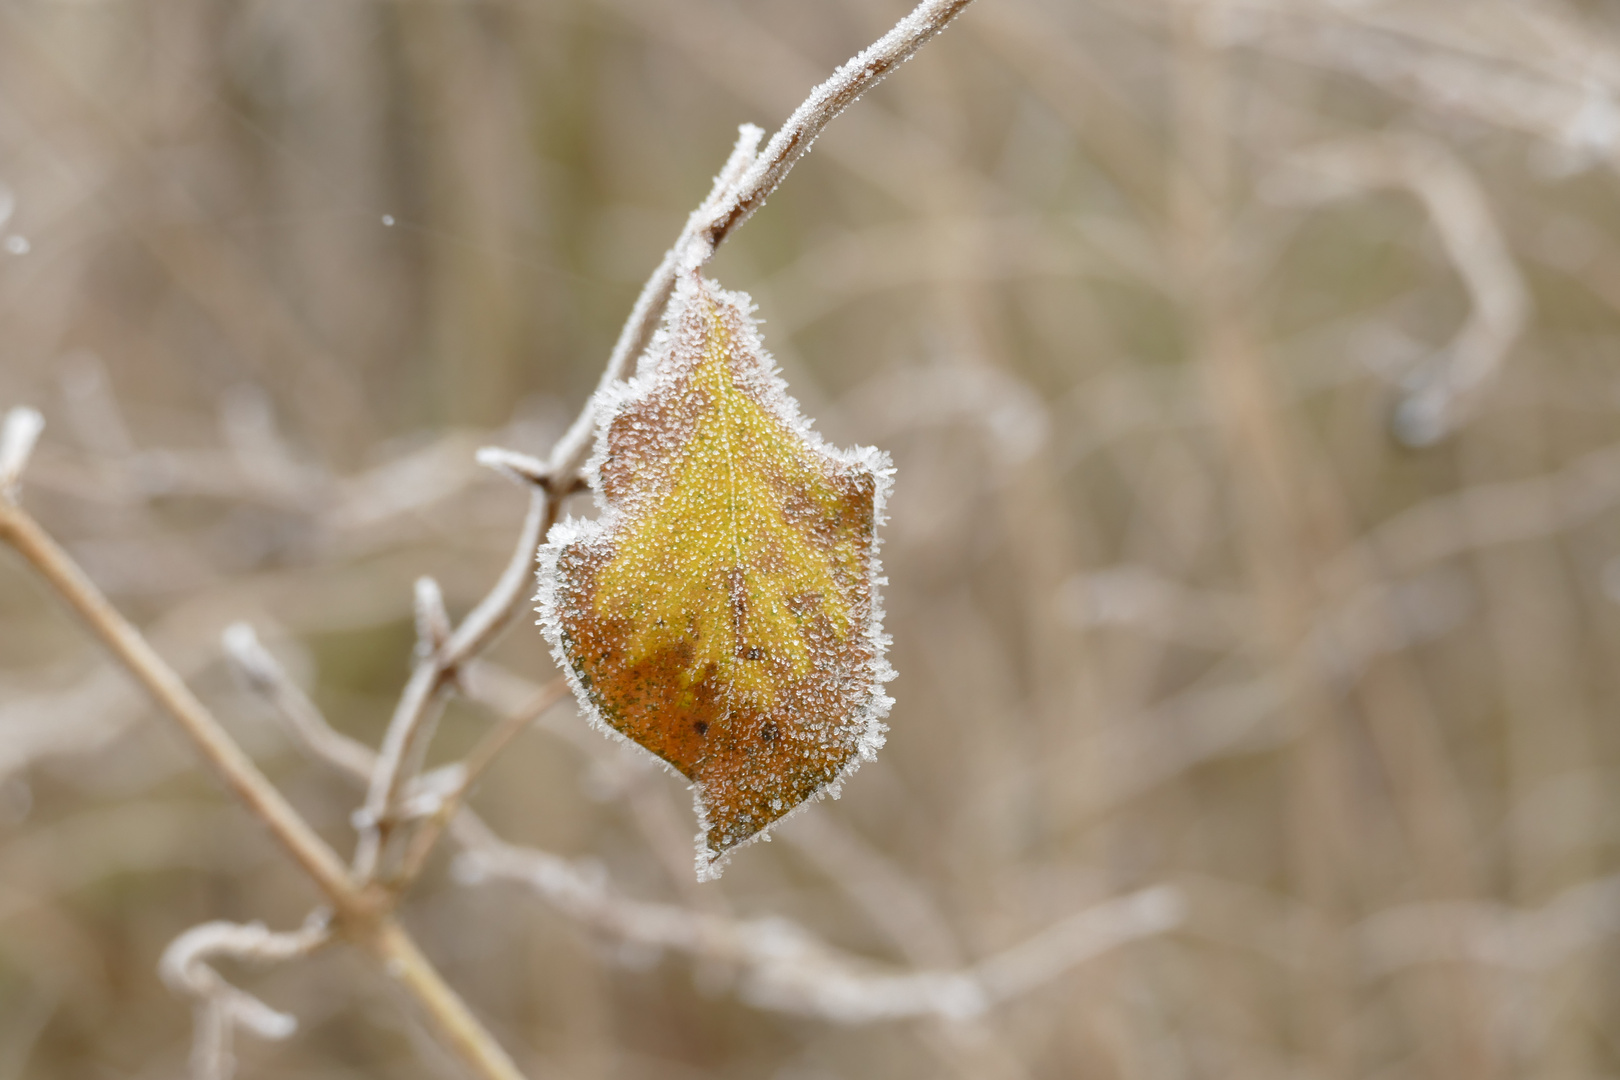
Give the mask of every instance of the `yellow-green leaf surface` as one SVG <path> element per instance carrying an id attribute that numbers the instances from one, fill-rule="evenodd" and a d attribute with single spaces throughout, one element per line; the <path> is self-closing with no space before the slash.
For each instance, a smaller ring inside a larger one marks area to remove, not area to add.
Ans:
<path id="1" fill-rule="evenodd" d="M 631 381 L 603 393 L 598 400 L 599 441 L 590 467 L 601 513 L 596 521 L 566 520 L 554 529 L 541 553 L 540 622 L 589 716 L 650 751 L 692 781 L 699 815 L 699 877 L 717 876 L 724 853 L 756 836 L 807 799 L 831 790 L 882 744 L 890 670 L 883 657 L 876 532 L 891 471 L 886 456 L 875 450 L 835 451 L 809 430 L 762 347 L 746 296 L 728 293 L 694 273 L 682 277 L 662 327 Z"/>

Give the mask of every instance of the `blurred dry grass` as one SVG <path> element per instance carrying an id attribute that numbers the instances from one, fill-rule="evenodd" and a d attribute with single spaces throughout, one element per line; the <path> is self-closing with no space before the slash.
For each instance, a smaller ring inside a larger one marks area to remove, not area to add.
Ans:
<path id="1" fill-rule="evenodd" d="M 754 1011 L 729 996 L 723 973 L 616 950 L 512 889 L 458 887 L 439 868 L 406 911 L 427 948 L 533 1075 L 641 1077 L 1620 1077 L 1620 429 L 1620 21 L 1598 3 L 986 0 L 844 119 L 714 265 L 719 281 L 754 294 L 790 384 L 831 439 L 885 445 L 900 469 L 886 546 L 897 699 L 888 749 L 845 792 L 742 855 L 717 886 L 691 883 L 688 796 L 671 777 L 625 764 L 564 705 L 507 754 L 474 801 L 505 836 L 600 862 L 630 894 L 796 919 L 843 946 L 923 967 L 983 956 L 1101 898 L 1160 881 L 1186 891 L 1189 925 L 1066 976 L 965 1033 L 922 1023 L 845 1028 Z M 344 730 L 375 744 L 410 662 L 411 579 L 431 572 L 460 612 L 489 586 L 522 519 L 522 498 L 471 463 L 485 441 L 542 453 L 589 389 L 638 286 L 704 190 L 742 121 L 776 124 L 824 74 L 909 6 L 893 0 L 550 0 L 536 3 L 0 0 L 0 181 L 16 199 L 0 258 L 0 404 L 33 402 L 51 419 L 26 498 L 342 850 L 354 793 L 297 755 L 221 665 L 219 631 L 249 619 Z M 0 1078 L 172 1076 L 183 1067 L 190 1017 L 154 973 L 165 943 L 208 917 L 297 924 L 311 892 L 45 593 L 10 557 L 0 560 Z M 243 1076 L 432 1076 L 444 1070 L 377 977 L 340 952 L 242 979 L 304 1024 L 290 1043 L 246 1044 Z M 1396 403 L 1418 382 L 1455 409 L 1453 430 L 1415 450 L 1391 437 Z M 550 672 L 539 634 L 516 630 L 495 659 L 533 683 Z M 490 717 L 459 705 L 440 737 L 446 758 L 468 745 Z"/>

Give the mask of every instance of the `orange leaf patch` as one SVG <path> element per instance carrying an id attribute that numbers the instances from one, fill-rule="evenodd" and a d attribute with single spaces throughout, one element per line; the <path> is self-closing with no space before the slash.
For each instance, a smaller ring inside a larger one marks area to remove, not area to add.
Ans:
<path id="1" fill-rule="evenodd" d="M 598 445 L 588 468 L 601 512 L 597 521 L 568 520 L 554 527 L 541 551 L 540 623 L 585 710 L 594 721 L 642 746 L 692 781 L 699 820 L 698 877 L 718 877 L 722 858 L 809 799 L 831 791 L 882 744 L 890 698 L 882 690 L 893 671 L 884 659 L 876 533 L 892 472 L 886 454 L 868 447 L 838 452 L 809 429 L 762 346 L 746 295 L 728 293 L 694 273 L 682 276 L 661 329 L 630 380 L 598 395 Z"/>

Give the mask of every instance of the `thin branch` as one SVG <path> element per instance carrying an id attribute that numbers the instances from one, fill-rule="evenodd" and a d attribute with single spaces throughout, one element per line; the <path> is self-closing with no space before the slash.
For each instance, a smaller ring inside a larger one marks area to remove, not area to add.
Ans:
<path id="1" fill-rule="evenodd" d="M 1125 944 L 1171 930 L 1184 920 L 1184 905 L 1178 893 L 1167 885 L 1150 888 L 1084 910 L 1025 942 L 974 965 L 954 970 L 891 971 L 831 947 L 784 919 L 738 920 L 667 905 L 634 901 L 615 894 L 598 875 L 587 874 L 562 857 L 501 842 L 470 817 L 458 818 L 454 831 L 467 850 L 457 859 L 457 874 L 468 884 L 497 879 L 523 883 L 560 911 L 621 941 L 725 964 L 740 971 L 742 997 L 758 1008 L 809 1015 L 849 1024 L 925 1016 L 957 1020 L 979 1015 L 995 1004 L 1028 991 L 1086 961 Z"/>
<path id="2" fill-rule="evenodd" d="M 345 915 L 362 906 L 340 858 L 306 823 L 132 624 L 121 615 L 72 560 L 27 512 L 12 502 L 0 498 L 0 539 L 14 547 L 59 594 L 150 694 L 179 723 L 217 775 L 270 830 L 273 836 Z"/>
<path id="3" fill-rule="evenodd" d="M 300 690 L 277 660 L 258 643 L 252 629 L 239 623 L 226 631 L 227 649 L 249 684 L 275 711 L 299 745 L 315 759 L 334 768 L 354 784 L 369 785 L 378 765 L 378 753 L 333 729 L 315 704 Z M 436 796 L 436 804 L 411 839 L 400 876 L 401 885 L 414 881 L 450 821 L 464 810 L 465 798 L 507 745 L 530 724 L 567 695 L 567 682 L 559 677 L 534 692 L 526 703 L 495 724 L 456 767 L 454 787 Z"/>
<path id="4" fill-rule="evenodd" d="M 925 0 L 885 35 L 835 71 L 831 77 L 815 89 L 781 127 L 736 186 L 723 213 L 704 231 L 705 260 L 734 229 L 747 220 L 772 194 L 826 126 L 846 108 L 941 32 L 972 0 Z"/>
<path id="5" fill-rule="evenodd" d="M 367 746 L 332 729 L 315 705 L 260 642 L 251 626 L 245 623 L 236 623 L 227 628 L 223 636 L 224 649 L 233 666 L 251 690 L 266 700 L 276 713 L 287 721 L 287 728 L 304 751 L 317 759 L 338 763 L 340 768 L 364 780 L 369 774 L 377 756 Z"/>
<path id="6" fill-rule="evenodd" d="M 487 648 L 523 607 L 533 589 L 534 560 L 540 542 L 557 516 L 559 501 L 542 488 L 533 488 L 531 492 L 530 506 L 512 556 L 496 585 L 462 622 L 445 645 L 441 662 L 450 667 L 454 667 Z"/>
<path id="7" fill-rule="evenodd" d="M 272 933 L 261 922 L 245 925 L 215 921 L 191 928 L 168 945 L 159 964 L 160 975 L 170 989 L 194 999 L 196 1016 L 191 1065 L 195 1080 L 230 1080 L 236 1065 L 232 1051 L 235 1030 L 239 1028 L 265 1039 L 280 1040 L 292 1035 L 298 1024 L 293 1016 L 276 1011 L 257 998 L 230 984 L 206 962 L 216 956 L 258 963 L 278 962 L 308 955 L 333 939 L 329 920 L 318 912 L 298 932 Z"/>
<path id="8" fill-rule="evenodd" d="M 476 462 L 516 482 L 545 487 L 549 482 L 549 475 L 545 462 L 530 455 L 500 447 L 486 446 L 480 448 L 475 455 Z"/>
<path id="9" fill-rule="evenodd" d="M 756 212 L 835 117 L 943 30 L 972 0 L 925 0 L 881 38 L 840 67 L 797 108 L 761 152 L 755 154 L 762 131 L 745 124 L 729 159 L 718 175 L 709 195 L 691 217 L 675 243 L 646 283 L 620 333 L 599 384 L 599 389 L 625 377 L 633 360 L 659 319 L 679 269 L 703 265 L 732 232 Z M 589 453 L 595 424 L 593 401 L 589 400 L 551 454 L 547 470 L 557 483 L 575 478 Z"/>
<path id="10" fill-rule="evenodd" d="M 531 485 L 530 507 L 508 565 L 494 588 L 441 644 L 423 652 L 391 719 L 363 807 L 357 817 L 361 833 L 353 864 L 357 875 L 368 881 L 378 874 L 392 828 L 395 811 L 424 754 L 440 708 L 461 664 L 489 646 L 526 601 L 539 542 L 556 517 L 558 504 L 543 487 Z M 435 617 L 418 620 L 423 630 L 431 634 L 440 621 Z M 419 584 L 419 611 L 422 596 Z"/>
<path id="11" fill-rule="evenodd" d="M 384 850 L 395 823 L 395 811 L 408 778 L 406 763 L 414 754 L 415 746 L 423 742 L 447 690 L 446 673 L 433 659 L 418 663 L 397 705 L 370 778 L 367 797 L 361 809 L 355 812 L 354 822 L 360 834 L 353 862 L 354 874 L 362 880 L 374 880 L 378 875 Z"/>
<path id="12" fill-rule="evenodd" d="M 718 205 L 754 161 L 764 130 L 752 124 L 743 124 L 729 157 L 715 178 L 710 191 L 698 208 L 690 215 L 682 231 L 642 289 L 618 337 L 598 383 L 598 392 L 627 376 L 631 364 L 652 332 L 673 287 L 677 268 L 695 236 L 710 222 Z M 559 482 L 577 476 L 587 457 L 594 437 L 596 424 L 594 397 L 588 400 L 563 437 L 555 445 L 545 469 L 547 476 Z"/>
<path id="13" fill-rule="evenodd" d="M 744 975 L 743 997 L 758 1007 L 820 1016 L 834 1021 L 853 1023 L 927 1015 L 958 1020 L 1025 992 L 1088 960 L 1127 943 L 1171 930 L 1185 918 L 1181 896 L 1167 887 L 1150 888 L 1076 913 L 1026 942 L 969 967 L 953 970 L 889 971 L 818 942 L 785 920 L 740 920 L 674 906 L 637 901 L 619 895 L 601 878 L 556 855 L 503 842 L 462 801 L 447 802 L 424 829 L 442 820 L 463 851 L 455 866 L 457 876 L 470 883 L 494 879 L 520 881 L 569 917 L 627 943 L 685 953 L 696 958 L 736 966 Z M 554 682 L 537 693 L 529 705 L 493 729 L 466 762 L 467 786 L 508 737 L 535 718 L 559 692 Z M 367 762 L 338 751 L 325 759 L 356 783 L 365 783 L 373 771 Z M 403 880 L 412 881 L 431 846 L 414 839 Z M 331 746 L 330 739 L 309 739 L 310 746 Z"/>
<path id="14" fill-rule="evenodd" d="M 253 639 L 252 648 L 245 647 L 253 632 L 241 624 L 228 631 L 235 659 L 245 667 L 251 664 L 250 685 L 271 705 L 295 739 L 313 758 L 336 769 L 350 782 L 363 787 L 370 783 L 376 772 L 379 754 L 335 730 L 271 654 Z M 448 823 L 459 814 L 471 814 L 463 805 L 473 786 L 513 738 L 567 694 L 567 681 L 559 678 L 538 689 L 524 705 L 494 725 L 456 768 L 454 788 L 437 796 L 437 803 L 412 839 L 400 875 L 402 886 L 414 880 Z"/>
<path id="15" fill-rule="evenodd" d="M 400 874 L 401 882 L 405 884 L 415 880 L 448 824 L 459 811 L 467 796 L 504 749 L 535 720 L 570 693 L 567 681 L 559 676 L 543 686 L 523 708 L 511 714 L 489 729 L 461 763 L 455 787 L 440 799 L 437 807 L 411 836 Z"/>
<path id="16" fill-rule="evenodd" d="M 491 1080 L 524 1080 L 523 1075 L 505 1052 L 442 977 L 405 929 L 395 919 L 389 918 L 376 923 L 371 934 L 360 940 L 386 973 L 403 987 L 429 1019 L 440 1037 L 463 1061 Z"/>
<path id="17" fill-rule="evenodd" d="M 0 497 L 0 539 L 16 549 L 59 594 L 190 738 L 213 771 L 266 827 L 325 895 L 334 910 L 337 929 L 366 948 L 412 992 L 438 1032 L 467 1065 L 486 1080 L 522 1080 L 511 1059 L 421 953 L 405 931 L 386 912 L 385 899 L 351 881 L 341 860 L 285 799 L 178 676 L 28 513 L 9 498 Z"/>
<path id="18" fill-rule="evenodd" d="M 259 693 L 285 725 L 286 729 L 312 758 L 334 768 L 352 782 L 362 787 L 368 784 L 377 763 L 378 754 L 367 746 L 342 734 L 331 726 L 314 702 L 308 699 L 272 654 L 260 647 L 255 652 L 242 654 L 254 665 L 250 678 L 250 687 Z M 238 649 L 245 636 L 238 633 L 233 637 Z M 229 638 L 237 629 L 233 627 L 226 632 Z M 241 659 L 234 652 L 231 657 L 240 663 Z"/>
<path id="19" fill-rule="evenodd" d="M 1366 918 L 1356 929 L 1369 979 L 1406 966 L 1462 960 L 1521 973 L 1544 972 L 1620 930 L 1620 873 L 1570 887 L 1537 909 L 1518 909 L 1498 904 L 1462 901 L 1419 902 L 1383 909 Z"/>

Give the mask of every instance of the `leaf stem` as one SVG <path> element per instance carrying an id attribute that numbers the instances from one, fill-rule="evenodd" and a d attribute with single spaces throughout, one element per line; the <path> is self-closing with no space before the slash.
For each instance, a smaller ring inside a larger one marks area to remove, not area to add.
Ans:
<path id="1" fill-rule="evenodd" d="M 843 65 L 809 95 L 770 140 L 763 151 L 756 153 L 762 129 L 744 124 L 730 157 L 716 178 L 713 191 L 688 220 L 679 237 L 647 281 L 619 335 L 599 383 L 599 389 L 623 378 L 662 314 L 678 271 L 684 266 L 702 266 L 729 235 L 763 205 L 831 120 L 938 34 L 973 0 L 924 0 L 884 36 Z M 552 481 L 564 488 L 578 476 L 590 451 L 595 424 L 593 402 L 588 400 L 548 459 Z"/>

